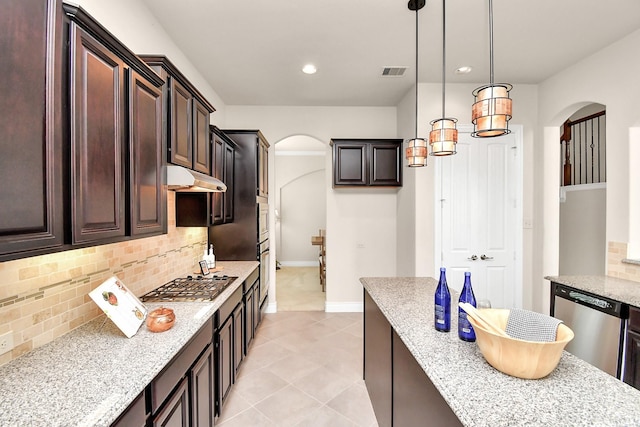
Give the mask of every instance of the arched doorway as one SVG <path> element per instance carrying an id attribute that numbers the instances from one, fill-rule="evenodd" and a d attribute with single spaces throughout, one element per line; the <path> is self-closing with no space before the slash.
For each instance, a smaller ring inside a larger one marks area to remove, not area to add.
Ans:
<path id="1" fill-rule="evenodd" d="M 327 145 L 316 139 L 302 134 L 285 138 L 275 144 L 275 161 L 274 165 L 275 179 L 275 233 L 277 269 L 276 274 L 276 297 L 279 311 L 313 311 L 324 310 L 325 296 L 319 281 L 318 266 L 318 246 L 311 246 L 311 236 L 318 235 L 320 229 L 326 229 L 326 163 Z"/>
<path id="2" fill-rule="evenodd" d="M 561 131 L 561 151 L 560 155 L 562 164 L 560 190 L 559 225 L 559 262 L 558 274 L 563 275 L 604 275 L 606 271 L 606 153 L 606 118 L 604 105 L 593 103 L 580 108 L 567 119 Z"/>

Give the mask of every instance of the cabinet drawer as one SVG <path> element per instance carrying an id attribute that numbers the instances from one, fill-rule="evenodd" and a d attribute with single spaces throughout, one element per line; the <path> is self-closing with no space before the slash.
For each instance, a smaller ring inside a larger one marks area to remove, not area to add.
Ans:
<path id="1" fill-rule="evenodd" d="M 202 352 L 213 340 L 213 326 L 211 321 L 208 321 L 190 342 L 185 347 L 151 383 L 152 414 L 156 412 L 174 388 L 180 381 Z"/>
<path id="2" fill-rule="evenodd" d="M 233 312 L 236 306 L 242 301 L 243 293 L 243 288 L 241 285 L 222 305 L 219 310 L 219 319 L 222 324 Z"/>
<path id="3" fill-rule="evenodd" d="M 630 307 L 629 312 L 629 321 L 628 325 L 629 329 L 638 332 L 640 332 L 640 309 L 635 307 Z"/>
<path id="4" fill-rule="evenodd" d="M 146 425 L 147 416 L 146 411 L 145 397 L 146 395 L 144 390 L 126 410 L 112 426 L 113 427 L 142 427 Z"/>

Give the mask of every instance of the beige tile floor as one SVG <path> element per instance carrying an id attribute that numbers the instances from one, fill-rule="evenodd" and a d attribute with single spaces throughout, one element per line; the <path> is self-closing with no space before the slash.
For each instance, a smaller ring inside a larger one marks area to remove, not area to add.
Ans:
<path id="1" fill-rule="evenodd" d="M 318 267 L 281 267 L 276 273 L 276 298 L 278 311 L 325 311 L 325 294 L 322 290 L 319 279 L 319 271 Z"/>
<path id="2" fill-rule="evenodd" d="M 256 338 L 240 368 L 238 379 L 224 407 L 216 426 L 229 427 L 292 426 L 307 427 L 372 427 L 377 425 L 368 395 L 362 377 L 363 330 L 362 313 L 328 313 L 317 311 L 295 312 L 291 311 L 266 314 L 258 330 Z"/>

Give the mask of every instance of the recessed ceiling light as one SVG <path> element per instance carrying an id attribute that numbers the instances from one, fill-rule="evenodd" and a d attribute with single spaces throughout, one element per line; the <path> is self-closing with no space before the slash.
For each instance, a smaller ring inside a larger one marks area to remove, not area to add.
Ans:
<path id="1" fill-rule="evenodd" d="M 306 74 L 315 74 L 317 70 L 316 66 L 312 64 L 306 64 L 302 69 L 302 71 Z"/>
<path id="2" fill-rule="evenodd" d="M 471 72 L 472 71 L 472 67 L 470 66 L 464 66 L 457 68 L 455 71 L 456 74 L 467 74 Z"/>

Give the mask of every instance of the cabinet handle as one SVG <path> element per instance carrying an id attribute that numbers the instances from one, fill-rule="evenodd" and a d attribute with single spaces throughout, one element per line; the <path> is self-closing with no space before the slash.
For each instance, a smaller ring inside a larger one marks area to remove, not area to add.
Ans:
<path id="1" fill-rule="evenodd" d="M 480 256 L 481 260 L 493 260 L 493 257 L 490 257 L 483 254 L 483 255 Z"/>
<path id="2" fill-rule="evenodd" d="M 475 255 L 473 255 L 470 257 L 468 257 L 468 260 L 474 261 L 478 259 L 477 255 L 473 254 Z M 484 258 L 484 255 L 483 256 Z"/>

